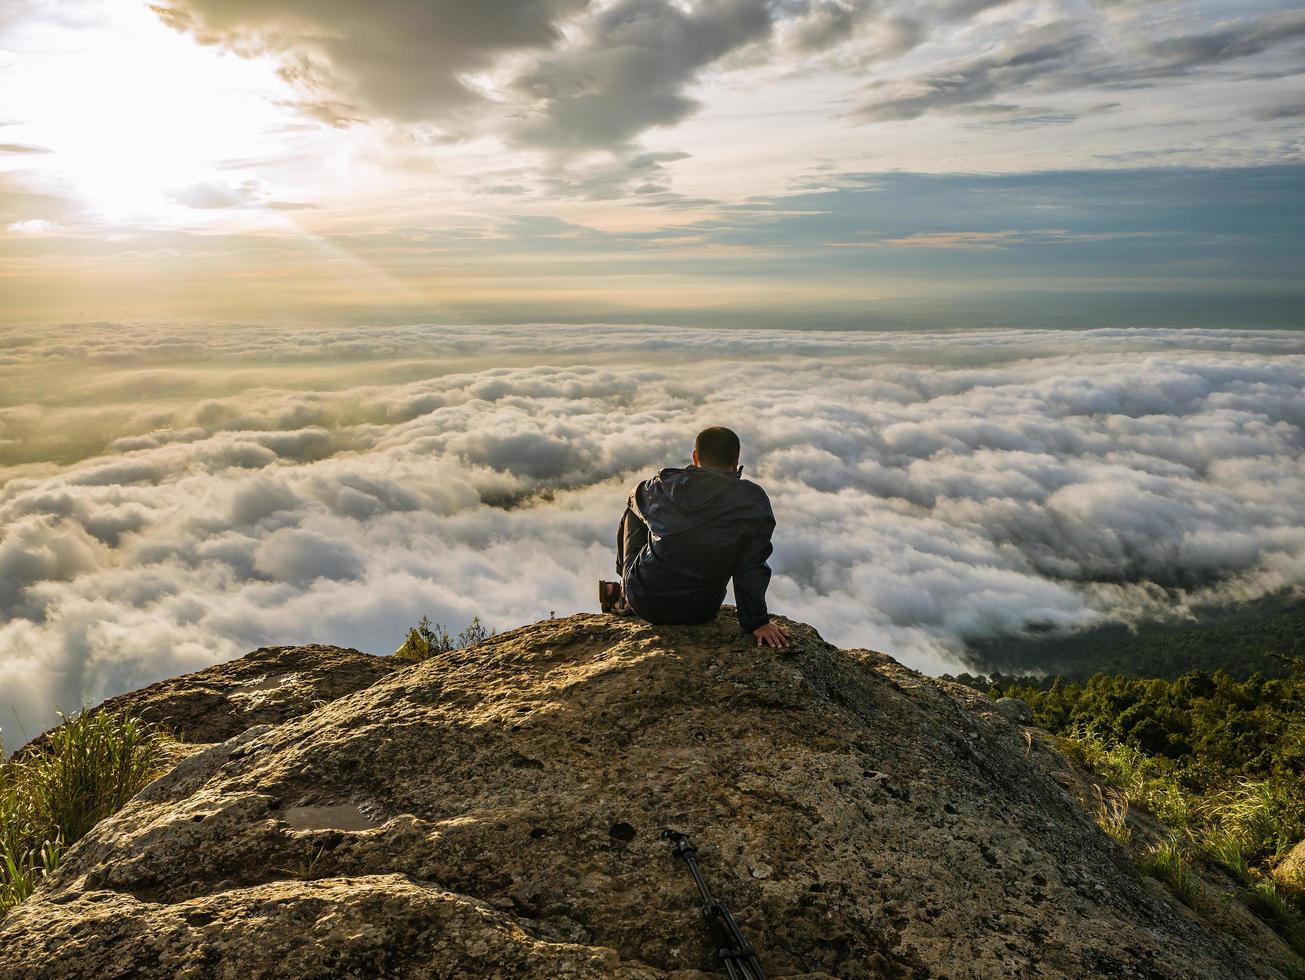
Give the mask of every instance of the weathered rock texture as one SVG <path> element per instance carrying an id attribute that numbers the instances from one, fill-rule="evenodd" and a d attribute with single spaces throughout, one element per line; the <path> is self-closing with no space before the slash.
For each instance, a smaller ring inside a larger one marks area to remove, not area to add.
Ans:
<path id="1" fill-rule="evenodd" d="M 402 666 L 402 662 L 348 648 L 317 644 L 301 646 L 262 647 L 243 657 L 190 674 L 175 677 L 105 701 L 99 708 L 126 712 L 167 728 L 178 740 L 187 743 L 218 743 L 241 733 L 255 724 L 277 724 L 313 711 L 323 701 L 329 701 L 364 688 Z M 39 737 L 18 751 L 20 755 L 42 745 L 47 736 Z"/>
<path id="2" fill-rule="evenodd" d="M 1305 884 L 1305 841 L 1301 841 L 1282 857 L 1274 869 L 1274 876 L 1285 883 L 1299 881 Z"/>
<path id="3" fill-rule="evenodd" d="M 1268 931 L 1250 941 L 1219 934 L 1135 869 L 1122 847 L 1103 834 L 1067 791 L 1072 767 L 1041 740 L 1000 716 L 983 695 L 915 674 L 879 653 L 835 650 L 805 625 L 791 624 L 796 646 L 781 654 L 744 643 L 729 612 L 707 627 L 660 627 L 594 614 L 547 621 L 380 676 L 369 686 L 280 724 L 259 726 L 186 759 L 78 844 L 50 883 L 0 922 L 0 978 L 223 977 L 705 977 L 718 969 L 706 944 L 690 879 L 657 835 L 668 826 L 691 834 L 710 882 L 733 908 L 772 977 L 1275 977 L 1291 957 Z"/>

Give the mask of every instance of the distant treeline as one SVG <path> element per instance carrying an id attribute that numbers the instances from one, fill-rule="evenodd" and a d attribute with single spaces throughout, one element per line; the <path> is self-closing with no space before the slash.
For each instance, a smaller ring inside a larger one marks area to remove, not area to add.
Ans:
<path id="1" fill-rule="evenodd" d="M 1282 665 L 1285 672 L 1296 666 L 1296 676 L 1270 679 L 1257 674 L 1240 681 L 1221 669 L 1212 673 L 1193 671 L 1173 680 L 1098 674 L 1082 682 L 1051 678 L 976 677 L 966 674 L 953 678 L 997 697 L 1018 697 L 1030 703 L 1037 726 L 1064 736 L 1084 730 L 1132 746 L 1151 756 L 1169 759 L 1173 773 L 1190 790 L 1203 792 L 1231 784 L 1240 779 L 1287 779 L 1297 781 L 1305 770 L 1305 659 Z"/>
<path id="2" fill-rule="evenodd" d="M 1305 658 L 1305 597 L 1279 595 L 1232 607 L 1207 607 L 1197 610 L 1197 621 L 1162 621 L 1142 623 L 1133 629 L 1115 623 L 1077 632 L 976 640 L 969 644 L 966 659 L 976 674 L 1001 676 L 1005 683 L 1029 675 L 1059 675 L 1071 680 L 1082 680 L 1099 673 L 1141 677 L 1177 678 L 1195 669 L 1212 673 L 1219 669 L 1236 678 L 1247 678 L 1256 672 L 1266 677 L 1285 677 L 1290 673 L 1284 658 Z"/>
<path id="3" fill-rule="evenodd" d="M 1102 796 L 1098 824 L 1134 851 L 1140 866 L 1168 886 L 1182 901 L 1217 921 L 1219 903 L 1207 895 L 1191 870 L 1199 863 L 1218 865 L 1234 880 L 1243 902 L 1305 958 L 1305 873 L 1281 873 L 1277 863 L 1305 837 L 1305 659 L 1300 657 L 1275 660 L 1284 677 L 1269 678 L 1260 672 L 1239 680 L 1226 671 L 1192 670 L 1174 679 L 1097 674 L 1081 682 L 1055 678 L 978 677 L 966 673 L 956 679 L 995 697 L 1020 697 L 1032 707 L 1035 725 L 1053 733 L 1064 751 L 1113 789 L 1113 796 Z M 1169 829 L 1167 839 L 1140 849 L 1126 821 L 1129 803 L 1149 811 Z M 1305 978 L 1305 959 L 1298 974 Z"/>

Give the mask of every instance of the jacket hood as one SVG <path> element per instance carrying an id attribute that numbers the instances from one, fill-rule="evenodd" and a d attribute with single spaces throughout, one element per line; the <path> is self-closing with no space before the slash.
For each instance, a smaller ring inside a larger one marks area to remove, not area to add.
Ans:
<path id="1" fill-rule="evenodd" d="M 654 534 L 661 535 L 680 532 L 698 525 L 735 506 L 736 495 L 742 481 L 738 472 L 690 466 L 662 469 L 658 475 L 640 485 L 636 493 L 636 501 L 640 514 Z"/>

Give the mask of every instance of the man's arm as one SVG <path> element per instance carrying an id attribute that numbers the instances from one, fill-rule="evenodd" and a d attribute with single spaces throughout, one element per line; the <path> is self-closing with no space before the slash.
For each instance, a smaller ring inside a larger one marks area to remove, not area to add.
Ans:
<path id="1" fill-rule="evenodd" d="M 626 509 L 618 528 L 617 537 L 617 552 L 616 567 L 618 575 L 624 576 L 625 567 L 631 557 L 642 549 L 647 540 L 647 527 L 635 509 L 636 496 L 640 485 L 635 487 L 628 496 Z"/>
<path id="2" fill-rule="evenodd" d="M 750 633 L 769 622 L 765 593 L 772 573 L 766 561 L 773 549 L 768 533 L 753 535 L 745 541 L 741 550 L 740 562 L 733 575 L 733 581 L 738 618 L 741 629 Z"/>
<path id="3" fill-rule="evenodd" d="M 770 622 L 765 597 L 771 574 L 767 561 L 773 550 L 771 537 L 775 524 L 769 501 L 764 492 L 757 488 L 759 501 L 757 522 L 753 530 L 741 544 L 740 551 L 733 577 L 737 613 L 741 629 L 745 632 L 753 633 Z"/>

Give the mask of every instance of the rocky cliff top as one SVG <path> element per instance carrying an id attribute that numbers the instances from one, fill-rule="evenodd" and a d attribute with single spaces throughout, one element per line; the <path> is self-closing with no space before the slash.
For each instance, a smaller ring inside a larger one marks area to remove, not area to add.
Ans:
<path id="1" fill-rule="evenodd" d="M 977 693 L 914 673 L 879 653 L 831 647 L 810 627 L 785 621 L 796 643 L 781 653 L 751 646 L 727 609 L 714 625 L 666 628 L 595 614 L 544 621 L 417 664 L 369 663 L 330 647 L 277 648 L 298 677 L 314 676 L 297 708 L 191 713 L 190 732 L 225 739 L 188 757 L 75 846 L 47 885 L 0 921 L 0 977 L 549 977 L 698 978 L 715 973 L 689 876 L 658 835 L 666 827 L 689 833 L 715 892 L 729 903 L 772 977 L 1276 977 L 1288 957 L 1276 936 L 1248 921 L 1240 933 L 1218 933 L 1137 869 L 1073 798 L 1085 778 L 1039 736 Z M 261 650 L 247 659 L 167 683 L 173 719 L 190 682 L 201 700 L 244 705 L 242 698 L 279 691 Z"/>
<path id="2" fill-rule="evenodd" d="M 238 659 L 168 679 L 104 701 L 96 710 L 123 711 L 166 729 L 179 743 L 194 744 L 221 742 L 259 724 L 278 724 L 311 711 L 324 701 L 330 701 L 366 687 L 404 665 L 403 661 L 330 645 L 313 645 L 261 647 Z M 33 740 L 14 753 L 18 758 L 46 744 L 48 733 Z"/>

